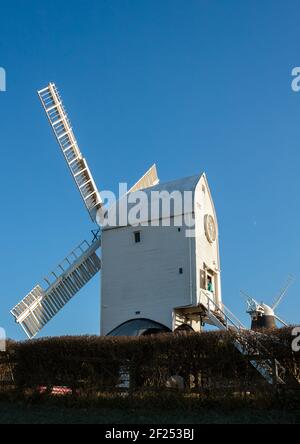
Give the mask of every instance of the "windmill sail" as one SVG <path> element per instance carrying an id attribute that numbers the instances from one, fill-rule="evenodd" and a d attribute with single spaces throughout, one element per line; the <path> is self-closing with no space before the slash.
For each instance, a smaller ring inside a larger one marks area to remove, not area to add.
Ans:
<path id="1" fill-rule="evenodd" d="M 276 315 L 275 316 L 276 320 L 280 323 L 285 327 L 289 327 L 289 326 L 283 319 Z"/>
<path id="2" fill-rule="evenodd" d="M 67 256 L 61 264 L 44 279 L 46 285 L 44 289 L 39 285 L 34 288 L 11 312 L 17 323 L 21 325 L 26 334 L 30 339 L 34 338 L 59 311 L 78 293 L 80 289 L 90 281 L 101 269 L 101 262 L 96 252 L 101 243 L 101 239 L 96 239 L 93 243 L 83 242 Z"/>
<path id="3" fill-rule="evenodd" d="M 278 297 L 277 297 L 272 306 L 272 309 L 275 311 L 281 303 L 284 298 L 288 292 L 288 291 L 294 282 L 294 277 L 290 275 L 285 286 Z"/>
<path id="4" fill-rule="evenodd" d="M 50 83 L 46 88 L 38 92 L 39 96 L 48 118 L 57 140 L 74 179 L 83 200 L 92 220 L 95 222 L 97 213 L 102 206 L 102 202 L 101 197 L 86 161 L 82 155 L 77 142 L 75 136 L 58 90 L 54 83 Z"/>

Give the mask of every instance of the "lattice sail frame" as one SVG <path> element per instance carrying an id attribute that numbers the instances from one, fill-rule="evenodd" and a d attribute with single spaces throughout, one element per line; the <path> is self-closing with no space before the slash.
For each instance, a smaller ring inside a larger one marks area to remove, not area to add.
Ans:
<path id="1" fill-rule="evenodd" d="M 38 285 L 18 304 L 14 307 L 11 313 L 14 317 L 16 322 L 22 327 L 29 339 L 34 338 L 56 315 L 101 269 L 101 261 L 96 252 L 101 247 L 101 240 L 99 238 L 90 245 L 86 240 L 77 247 L 44 279 L 45 285 L 45 289 Z"/>
<path id="2" fill-rule="evenodd" d="M 54 83 L 50 83 L 47 87 L 39 91 L 38 94 L 56 138 L 79 191 L 81 196 L 93 222 L 97 221 L 97 213 L 101 208 L 103 204 L 101 197 L 94 180 L 88 165 L 80 150 L 72 128 L 71 123 L 64 107 L 63 102 L 56 86 Z"/>

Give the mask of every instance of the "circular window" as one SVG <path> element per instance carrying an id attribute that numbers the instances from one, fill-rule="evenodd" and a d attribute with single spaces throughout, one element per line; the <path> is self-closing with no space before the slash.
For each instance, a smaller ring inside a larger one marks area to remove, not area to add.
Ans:
<path id="1" fill-rule="evenodd" d="M 211 243 L 215 242 L 217 237 L 217 233 L 216 224 L 214 219 L 213 216 L 209 215 L 206 215 L 205 218 L 205 233 L 208 240 Z"/>

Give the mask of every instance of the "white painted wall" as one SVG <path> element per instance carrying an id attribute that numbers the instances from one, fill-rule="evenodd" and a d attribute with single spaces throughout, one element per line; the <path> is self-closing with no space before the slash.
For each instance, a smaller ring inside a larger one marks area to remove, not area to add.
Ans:
<path id="1" fill-rule="evenodd" d="M 154 320 L 172 329 L 172 312 L 174 307 L 193 304 L 195 300 L 195 247 L 194 240 L 186 239 L 184 229 L 179 232 L 177 227 L 142 227 L 137 230 L 141 232 L 141 244 L 134 244 L 134 233 L 137 229 L 129 227 L 104 231 L 102 239 L 102 314 L 101 331 L 104 336 L 122 323 L 135 318 L 145 318 Z M 183 275 L 179 273 L 179 268 L 183 268 Z M 192 256 L 192 265 L 189 261 Z M 141 312 L 137 316 L 136 312 Z"/>
<path id="2" fill-rule="evenodd" d="M 205 175 L 203 175 L 196 189 L 195 196 L 196 231 L 196 250 L 197 296 L 198 303 L 204 301 L 200 299 L 201 285 L 200 271 L 204 269 L 204 264 L 215 272 L 214 291 L 213 298 L 218 305 L 221 305 L 222 301 L 221 288 L 221 270 L 219 248 L 219 231 L 217 217 L 211 193 L 207 179 Z M 217 241 L 211 244 L 208 240 L 205 233 L 205 217 L 207 214 L 212 215 L 215 221 L 217 230 Z"/>
<path id="3" fill-rule="evenodd" d="M 216 272 L 215 298 L 218 304 L 221 300 L 221 290 L 219 248 L 219 240 L 210 245 L 205 235 L 204 220 L 206 214 L 213 215 L 217 224 L 216 212 L 206 178 L 204 174 L 199 181 L 195 193 L 196 238 L 187 238 L 184 226 L 179 232 L 178 227 L 127 227 L 104 230 L 102 234 L 102 275 L 101 284 L 102 288 L 101 331 L 102 335 L 106 335 L 121 324 L 132 319 L 145 318 L 158 322 L 172 329 L 173 324 L 172 320 L 174 307 L 195 306 L 200 303 L 200 272 L 203 268 L 204 263 Z M 134 231 L 141 231 L 141 244 L 136 244 L 134 238 Z M 183 268 L 183 275 L 179 273 L 179 268 Z"/>

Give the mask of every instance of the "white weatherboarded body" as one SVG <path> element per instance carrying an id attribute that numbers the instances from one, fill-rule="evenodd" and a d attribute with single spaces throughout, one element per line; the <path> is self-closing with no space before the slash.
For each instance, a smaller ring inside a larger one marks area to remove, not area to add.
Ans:
<path id="1" fill-rule="evenodd" d="M 142 319 L 155 322 L 171 330 L 184 326 L 200 332 L 202 323 L 207 322 L 203 308 L 207 306 L 207 294 L 221 307 L 221 298 L 220 261 L 217 217 L 206 176 L 202 174 L 197 176 L 159 185 L 145 191 L 148 195 L 158 192 L 190 192 L 193 197 L 192 207 L 180 214 L 171 206 L 172 226 L 163 226 L 162 215 L 156 226 L 143 226 L 143 223 L 135 226 L 109 227 L 102 230 L 101 318 L 101 333 L 105 336 L 129 321 Z M 208 217 L 213 225 L 212 239 L 209 234 Z M 195 220 L 194 235 L 190 228 L 192 220 Z M 185 221 L 182 225 L 179 221 L 183 215 Z"/>

